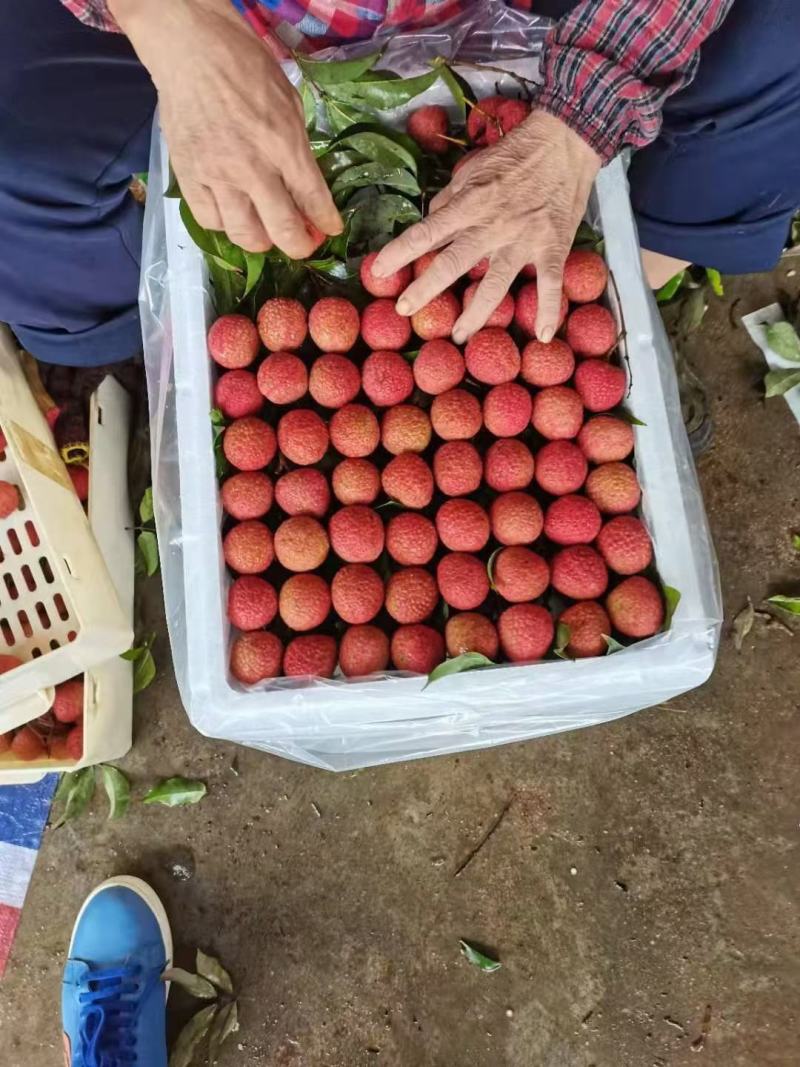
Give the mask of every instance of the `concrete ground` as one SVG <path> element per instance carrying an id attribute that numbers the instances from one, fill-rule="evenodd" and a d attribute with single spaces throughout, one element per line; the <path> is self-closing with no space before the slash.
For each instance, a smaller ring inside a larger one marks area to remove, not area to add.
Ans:
<path id="1" fill-rule="evenodd" d="M 172 913 L 180 963 L 190 963 L 195 946 L 220 955 L 236 977 L 243 1025 L 219 1063 L 267 1067 L 785 1067 L 800 1062 L 800 925 L 798 911 L 797 709 L 800 705 L 799 639 L 760 620 L 738 653 L 726 628 L 715 676 L 699 691 L 605 727 L 485 752 L 335 776 L 202 738 L 187 725 L 171 675 L 166 640 L 158 642 L 159 679 L 138 701 L 135 749 L 121 765 L 137 784 L 178 772 L 207 779 L 210 794 L 198 807 L 177 810 L 137 808 L 121 823 L 106 824 L 102 803 L 82 821 L 46 835 L 0 1000 L 0 1062 L 11 1067 L 46 1067 L 59 1063 L 58 986 L 68 932 L 83 897 L 101 878 L 128 871 L 151 880 Z M 800 454 L 797 429 L 783 400 L 761 401 L 762 360 L 735 318 L 772 300 L 780 287 L 798 292 L 793 261 L 769 276 L 729 282 L 725 301 L 713 301 L 693 349 L 713 400 L 717 442 L 700 469 L 719 556 L 728 622 L 747 601 L 798 587 L 800 561 L 788 535 L 800 529 Z M 482 974 L 459 957 L 460 937 L 488 946 L 504 964 L 498 973 Z M 505 819 L 462 873 L 453 874 L 507 804 Z"/>

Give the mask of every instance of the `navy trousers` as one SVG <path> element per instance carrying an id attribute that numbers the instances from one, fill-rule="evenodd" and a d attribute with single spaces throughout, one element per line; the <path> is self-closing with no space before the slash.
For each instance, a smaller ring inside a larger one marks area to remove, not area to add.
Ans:
<path id="1" fill-rule="evenodd" d="M 157 94 L 125 38 L 84 27 L 55 0 L 0 0 L 0 283 L 0 320 L 10 323 L 22 343 L 41 361 L 92 366 L 132 357 L 142 349 L 136 303 L 141 245 L 142 210 L 127 192 L 131 174 L 147 169 L 150 127 Z M 634 156 L 630 174 L 632 195 L 642 246 L 733 274 L 768 269 L 777 261 L 800 197 L 800 0 L 737 0 L 721 29 L 703 46 L 699 74 L 690 87 L 668 100 L 660 139 Z M 569 0 L 534 0 L 534 9 L 556 16 L 575 4 Z"/>

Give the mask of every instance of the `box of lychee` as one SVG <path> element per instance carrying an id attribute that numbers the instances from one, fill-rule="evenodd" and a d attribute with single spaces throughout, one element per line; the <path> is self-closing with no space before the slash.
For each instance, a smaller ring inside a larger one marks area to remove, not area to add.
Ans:
<path id="1" fill-rule="evenodd" d="M 488 270 L 485 259 L 412 316 L 398 313 L 396 298 L 432 264 L 436 251 L 387 277 L 373 271 L 377 250 L 416 220 L 466 157 L 489 151 L 529 114 L 536 62 L 517 54 L 518 32 L 504 74 L 496 42 L 490 69 L 420 49 L 409 71 L 406 46 L 369 55 L 300 61 L 291 72 L 303 97 L 312 146 L 346 223 L 343 235 L 324 240 L 309 259 L 294 262 L 277 250 L 256 256 L 199 227 L 168 174 L 166 148 L 155 136 L 150 185 L 168 194 L 149 198 L 142 305 L 154 431 L 154 487 L 160 543 L 171 547 L 163 568 L 175 663 L 186 709 L 199 730 L 333 770 L 511 742 L 598 723 L 656 704 L 704 682 L 713 670 L 721 616 L 713 549 L 683 425 L 671 352 L 643 274 L 621 161 L 603 169 L 564 271 L 559 331 L 548 344 L 536 339 L 537 267 L 526 266 L 483 326 L 463 344 L 453 342 L 452 328 Z"/>

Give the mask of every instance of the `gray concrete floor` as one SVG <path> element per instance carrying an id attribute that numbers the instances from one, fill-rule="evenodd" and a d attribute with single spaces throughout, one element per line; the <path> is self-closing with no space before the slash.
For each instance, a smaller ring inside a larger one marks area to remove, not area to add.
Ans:
<path id="1" fill-rule="evenodd" d="M 172 917 L 181 962 L 188 963 L 195 945 L 220 955 L 233 973 L 240 991 L 242 1028 L 219 1062 L 260 1067 L 538 1067 L 785 1067 L 800 1062 L 798 905 L 797 712 L 800 702 L 797 639 L 759 622 L 739 654 L 726 633 L 716 674 L 702 689 L 609 726 L 490 751 L 335 776 L 199 737 L 183 716 L 161 638 L 159 679 L 138 703 L 135 749 L 122 765 L 137 784 L 179 772 L 207 779 L 211 795 L 192 810 L 138 809 L 119 824 L 106 824 L 102 807 L 76 824 L 46 835 L 0 1000 L 0 1063 L 13 1067 L 60 1064 L 58 986 L 68 932 L 84 895 L 103 877 L 128 871 L 148 878 L 163 896 Z M 800 558 L 790 547 L 789 532 L 800 530 L 798 431 L 783 401 L 760 401 L 761 357 L 729 317 L 774 300 L 778 286 L 798 290 L 787 269 L 730 284 L 726 300 L 712 304 L 694 350 L 710 391 L 717 425 L 716 447 L 701 463 L 701 475 L 720 559 L 728 620 L 744 603 L 799 584 Z M 492 976 L 477 972 L 458 956 L 459 937 L 485 944 L 498 954 L 504 968 Z M 510 798 L 511 806 L 497 831 L 459 878 L 453 873 Z M 175 861 L 193 868 L 187 882 L 174 877 Z"/>

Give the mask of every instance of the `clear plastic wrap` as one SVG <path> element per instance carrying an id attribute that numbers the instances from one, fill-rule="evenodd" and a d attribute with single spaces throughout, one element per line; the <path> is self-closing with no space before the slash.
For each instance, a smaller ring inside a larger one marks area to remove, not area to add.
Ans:
<path id="1" fill-rule="evenodd" d="M 214 377 L 204 340 L 212 311 L 204 259 L 185 233 L 175 201 L 158 196 L 168 183 L 167 153 L 156 126 L 151 161 L 140 300 L 151 411 L 154 492 L 167 614 L 175 668 L 183 702 L 195 727 L 202 732 L 333 771 L 514 742 L 604 722 L 662 702 L 705 681 L 713 669 L 722 621 L 716 564 L 703 505 L 682 420 L 672 356 L 657 310 L 643 277 L 623 165 L 618 159 L 600 173 L 590 206 L 589 220 L 602 232 L 626 330 L 627 359 L 631 374 L 630 407 L 646 425 L 635 427 L 637 472 L 643 487 L 643 515 L 652 535 L 661 580 L 682 592 L 670 630 L 604 658 L 516 665 L 453 675 L 425 689 L 425 678 L 393 673 L 367 680 L 278 680 L 246 690 L 231 679 L 227 670 L 230 630 L 225 615 L 227 577 L 221 553 L 220 512 L 209 417 Z M 392 37 L 383 64 L 402 74 L 420 73 L 434 56 L 497 64 L 535 78 L 546 21 L 488 2 L 442 29 Z M 466 65 L 461 71 L 481 96 L 505 81 L 496 71 L 480 73 Z M 438 83 L 412 103 L 450 103 L 446 88 Z M 351 55 L 365 45 L 329 55 Z"/>

